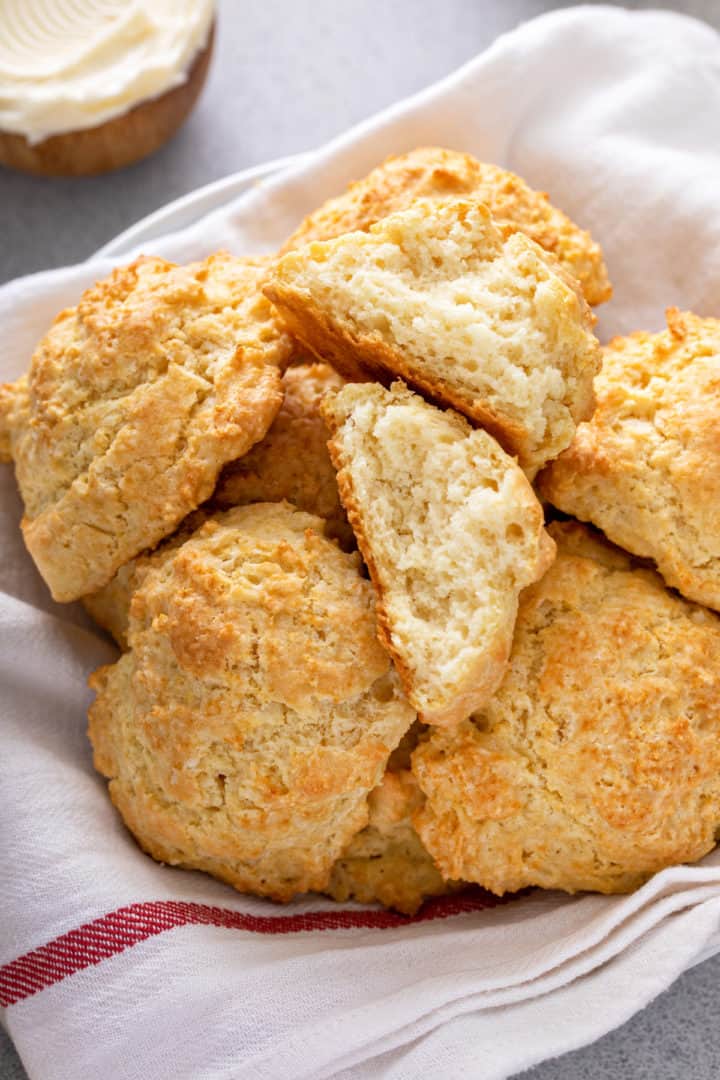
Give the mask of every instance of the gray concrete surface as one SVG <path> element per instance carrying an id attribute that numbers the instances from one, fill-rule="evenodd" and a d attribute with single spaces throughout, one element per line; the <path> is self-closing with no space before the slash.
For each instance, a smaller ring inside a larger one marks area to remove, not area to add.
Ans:
<path id="1" fill-rule="evenodd" d="M 363 0 L 261 0 L 241 4 L 236 0 L 219 0 L 218 49 L 207 89 L 191 120 L 173 142 L 149 161 L 110 177 L 77 181 L 38 181 L 0 169 L 0 280 L 82 259 L 133 222 L 172 199 L 210 181 L 258 163 L 318 145 L 373 112 L 443 76 L 487 46 L 500 33 L 537 14 L 570 4 L 530 0 Z M 623 1027 L 589 1047 L 524 1073 L 524 1080 L 715 1080 L 720 1076 L 720 1005 L 716 988 L 720 980 L 720 956 L 687 973 L 673 988 Z M 720 0 L 679 0 L 668 2 L 628 2 L 630 8 L 664 7 L 696 15 L 720 28 Z M 19 1080 L 26 1076 L 7 1038 L 0 1031 L 0 1078 Z"/>

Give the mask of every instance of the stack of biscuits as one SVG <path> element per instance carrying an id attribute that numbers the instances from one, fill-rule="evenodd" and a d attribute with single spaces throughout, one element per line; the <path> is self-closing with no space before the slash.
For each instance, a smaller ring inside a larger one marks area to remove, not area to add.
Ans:
<path id="1" fill-rule="evenodd" d="M 720 346 L 720 321 L 668 309 L 668 329 L 597 343 L 592 309 L 612 292 L 599 246 L 543 195 L 512 174 L 458 152 L 428 147 L 391 159 L 305 219 L 276 257 L 240 258 L 223 252 L 186 267 L 147 257 L 117 270 L 57 317 L 19 381 L 0 388 L 0 453 L 13 460 L 25 510 L 22 527 L 27 548 L 57 601 L 80 601 L 121 646 L 121 658 L 91 675 L 90 740 L 114 804 L 143 849 L 163 863 L 207 871 L 240 890 L 283 901 L 310 890 L 414 913 L 425 898 L 476 883 L 498 894 L 529 887 L 627 893 L 665 867 L 702 858 L 720 830 Z"/>

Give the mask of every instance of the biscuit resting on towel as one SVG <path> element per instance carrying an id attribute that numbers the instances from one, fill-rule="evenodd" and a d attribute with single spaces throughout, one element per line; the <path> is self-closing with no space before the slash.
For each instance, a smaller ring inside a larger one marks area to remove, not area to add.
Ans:
<path id="1" fill-rule="evenodd" d="M 466 878 L 500 894 L 532 885 L 568 891 L 628 892 L 668 865 L 696 861 L 713 849 L 720 824 L 720 621 L 716 615 L 669 592 L 655 571 L 634 567 L 631 558 L 582 526 L 571 523 L 549 527 L 560 549 L 556 560 L 542 580 L 522 595 L 508 674 L 490 704 L 453 730 L 435 729 L 413 754 L 411 767 L 427 799 L 413 819 L 422 839 L 444 876 Z"/>
<path id="2" fill-rule="evenodd" d="M 542 495 L 561 510 L 599 526 L 611 540 L 637 555 L 653 559 L 666 582 L 694 601 L 720 610 L 720 320 L 667 310 L 668 330 L 655 334 L 640 332 L 614 339 L 604 350 L 603 368 L 594 381 L 598 407 L 590 420 L 580 425 L 570 448 L 539 478 Z"/>
<path id="3" fill-rule="evenodd" d="M 207 871 L 240 889 L 280 900 L 327 885 L 334 861 L 368 821 L 367 796 L 382 778 L 390 754 L 415 720 L 387 656 L 377 642 L 371 585 L 361 574 L 359 555 L 343 553 L 323 532 L 323 521 L 281 502 L 237 508 L 206 522 L 195 535 L 149 570 L 131 602 L 129 650 L 116 664 L 99 669 L 90 680 L 98 695 L 90 711 L 89 731 L 98 770 L 108 778 L 111 798 L 144 850 L 163 862 Z"/>

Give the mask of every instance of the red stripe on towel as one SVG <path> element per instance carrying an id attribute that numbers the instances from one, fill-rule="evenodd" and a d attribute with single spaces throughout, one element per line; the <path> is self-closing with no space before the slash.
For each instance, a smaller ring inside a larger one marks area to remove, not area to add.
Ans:
<path id="1" fill-rule="evenodd" d="M 0 967 L 0 1006 L 6 1007 L 62 980 L 68 976 L 113 956 L 151 937 L 175 928 L 188 925 L 208 925 L 263 934 L 277 934 L 354 929 L 388 929 L 476 911 L 495 906 L 503 901 L 477 888 L 455 895 L 428 900 L 415 916 L 408 917 L 387 910 L 352 910 L 342 909 L 293 915 L 256 915 L 193 902 L 161 901 L 139 903 L 121 908 L 60 936 L 52 941 Z"/>

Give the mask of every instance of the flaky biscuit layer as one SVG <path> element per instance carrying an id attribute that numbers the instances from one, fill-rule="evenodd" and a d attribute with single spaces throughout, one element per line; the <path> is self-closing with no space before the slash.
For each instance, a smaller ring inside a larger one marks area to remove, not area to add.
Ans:
<path id="1" fill-rule="evenodd" d="M 501 681 L 507 665 L 519 592 L 542 574 L 554 557 L 555 547 L 543 528 L 543 511 L 521 469 L 486 432 L 472 429 L 458 413 L 436 409 L 397 381 L 389 391 L 375 383 L 351 384 L 324 400 L 322 409 L 332 433 L 328 448 L 338 471 L 339 491 L 376 589 L 378 625 L 381 640 L 392 656 L 411 702 L 427 723 L 456 723 L 486 702 Z"/>
<path id="2" fill-rule="evenodd" d="M 272 271 L 265 292 L 279 309 L 290 330 L 311 350 L 355 382 L 375 378 L 387 382 L 397 375 L 435 401 L 454 408 L 491 432 L 531 475 L 571 444 L 577 422 L 592 414 L 592 382 L 599 364 L 599 345 L 591 331 L 592 316 L 576 284 L 544 250 L 520 232 L 508 233 L 497 227 L 485 205 L 467 198 L 440 200 L 421 199 L 372 226 L 368 232 L 349 233 L 325 242 L 315 242 L 283 256 Z"/>

